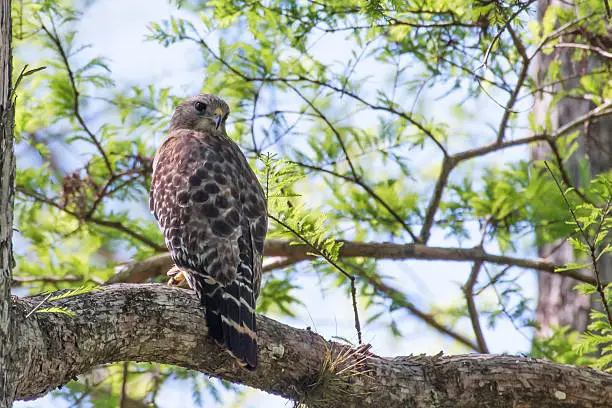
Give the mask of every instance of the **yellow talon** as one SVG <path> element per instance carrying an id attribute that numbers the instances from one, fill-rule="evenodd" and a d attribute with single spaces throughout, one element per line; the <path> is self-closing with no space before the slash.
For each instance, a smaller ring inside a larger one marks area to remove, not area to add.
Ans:
<path id="1" fill-rule="evenodd" d="M 178 266 L 173 266 L 167 273 L 167 274 L 170 278 L 167 283 L 168 286 L 179 286 L 184 282 L 186 278 L 184 272 L 177 267 Z"/>

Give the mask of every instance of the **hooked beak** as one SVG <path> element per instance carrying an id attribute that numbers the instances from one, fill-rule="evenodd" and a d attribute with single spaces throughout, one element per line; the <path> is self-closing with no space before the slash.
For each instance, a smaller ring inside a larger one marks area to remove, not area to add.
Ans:
<path id="1" fill-rule="evenodd" d="M 222 121 L 223 116 L 221 115 L 215 115 L 215 125 L 216 129 L 218 129 Z"/>
<path id="2" fill-rule="evenodd" d="M 222 121 L 223 117 L 223 113 L 221 109 L 219 108 L 218 107 L 215 111 L 215 117 L 214 115 L 216 129 L 218 129 Z"/>

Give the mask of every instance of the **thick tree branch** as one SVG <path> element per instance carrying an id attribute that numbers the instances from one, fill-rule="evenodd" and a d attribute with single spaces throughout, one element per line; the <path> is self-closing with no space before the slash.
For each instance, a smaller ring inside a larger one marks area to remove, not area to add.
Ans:
<path id="1" fill-rule="evenodd" d="M 468 262 L 485 262 L 500 265 L 510 265 L 554 274 L 555 268 L 561 267 L 543 259 L 525 259 L 487 253 L 480 247 L 471 248 L 433 247 L 420 244 L 406 244 L 367 242 L 343 241 L 343 245 L 340 249 L 339 257 L 344 258 L 359 257 L 379 259 L 408 260 L 406 259 L 459 261 Z M 137 261 L 117 266 L 117 273 L 110 279 L 108 283 L 118 283 L 122 282 L 133 283 L 143 282 L 147 279 L 162 275 L 173 265 L 168 253 L 163 253 L 141 261 Z M 290 258 L 294 263 L 303 260 L 314 258 L 309 247 L 301 244 L 291 245 L 291 241 L 273 239 L 265 241 L 265 256 Z M 574 270 L 555 273 L 566 276 L 570 276 L 585 283 L 596 284 L 595 278 Z"/>
<path id="2" fill-rule="evenodd" d="M 77 314 L 73 317 L 54 313 L 35 313 L 26 319 L 26 315 L 40 299 L 33 298 L 16 300 L 13 312 L 17 326 L 19 354 L 24 357 L 18 364 L 22 372 L 17 385 L 17 398 L 31 399 L 42 395 L 97 365 L 121 361 L 151 361 L 182 366 L 237 383 L 241 383 L 292 399 L 321 407 L 406 407 L 452 406 L 457 407 L 504 407 L 527 406 L 554 407 L 606 407 L 612 399 L 612 376 L 598 371 L 523 357 L 476 355 L 445 357 L 412 356 L 389 359 L 370 354 L 365 348 L 356 350 L 337 343 L 325 341 L 321 336 L 308 330 L 295 329 L 264 317 L 258 317 L 260 344 L 260 365 L 257 371 L 251 372 L 237 367 L 231 357 L 207 337 L 203 314 L 195 297 L 185 290 L 157 285 L 111 285 L 103 290 L 56 301 L 55 305 L 68 308 Z"/>

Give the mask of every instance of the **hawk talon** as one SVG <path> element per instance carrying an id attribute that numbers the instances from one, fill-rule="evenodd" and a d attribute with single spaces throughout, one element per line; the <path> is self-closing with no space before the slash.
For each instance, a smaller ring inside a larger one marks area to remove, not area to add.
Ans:
<path id="1" fill-rule="evenodd" d="M 179 269 L 178 267 L 174 266 L 166 274 L 170 277 L 167 283 L 168 286 L 179 286 L 184 282 L 186 278 L 184 272 Z"/>

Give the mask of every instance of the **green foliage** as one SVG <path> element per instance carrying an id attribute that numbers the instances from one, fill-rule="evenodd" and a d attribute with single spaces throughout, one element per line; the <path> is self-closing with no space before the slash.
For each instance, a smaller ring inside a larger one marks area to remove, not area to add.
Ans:
<path id="1" fill-rule="evenodd" d="M 263 167 L 260 171 L 261 180 L 268 203 L 268 211 L 270 218 L 276 222 L 280 227 L 271 231 L 269 236 L 275 237 L 277 236 L 292 239 L 296 244 L 301 243 L 310 246 L 314 255 L 319 255 L 331 262 L 336 261 L 342 243 L 333 239 L 331 229 L 325 218 L 311 209 L 307 209 L 304 204 L 295 202 L 296 195 L 293 191 L 293 186 L 302 176 L 296 165 L 288 161 L 275 159 L 275 155 L 267 154 L 260 157 Z"/>
<path id="2" fill-rule="evenodd" d="M 77 288 L 65 291 L 58 295 L 52 296 L 47 300 L 50 302 L 67 298 L 77 296 L 97 290 L 101 288 L 94 286 L 83 286 Z"/>
<path id="3" fill-rule="evenodd" d="M 610 215 L 612 200 L 612 181 L 609 174 L 596 176 L 591 182 L 584 196 L 591 199 L 574 206 L 565 198 L 574 188 L 559 191 L 566 201 L 572 216 L 571 221 L 566 222 L 574 228 L 574 235 L 567 239 L 578 256 L 591 262 L 585 263 L 572 263 L 563 268 L 558 268 L 557 272 L 564 270 L 584 268 L 591 271 L 596 280 L 596 285 L 585 283 L 573 287 L 581 294 L 586 295 L 599 295 L 601 311 L 592 310 L 590 314 L 590 321 L 585 332 L 581 334 L 573 346 L 573 350 L 580 356 L 596 353 L 600 354 L 598 358 L 592 360 L 590 365 L 601 370 L 612 371 L 612 303 L 610 285 L 603 287 L 600 262 L 601 257 L 612 250 L 609 240 L 609 234 L 612 223 Z"/>
<path id="4" fill-rule="evenodd" d="M 36 309 L 36 313 L 54 313 L 63 314 L 71 317 L 76 315 L 76 313 L 66 308 L 57 306 L 52 307 Z"/>
<path id="5" fill-rule="evenodd" d="M 547 337 L 535 337 L 533 343 L 532 356 L 542 358 L 547 358 L 561 363 L 582 366 L 595 366 L 597 358 L 592 355 L 596 350 L 596 347 L 590 348 L 585 344 L 580 353 L 577 352 L 576 345 L 580 340 L 581 334 L 572 330 L 568 327 L 558 328 L 553 326 L 551 335 Z"/>
<path id="6" fill-rule="evenodd" d="M 258 301 L 257 309 L 259 313 L 266 314 L 276 313 L 288 316 L 295 317 L 296 315 L 294 310 L 295 306 L 304 303 L 292 293 L 300 287 L 291 282 L 295 277 L 294 271 L 290 270 L 285 272 L 284 276 L 279 276 L 279 274 L 267 275 L 263 279 L 261 292 Z"/>

